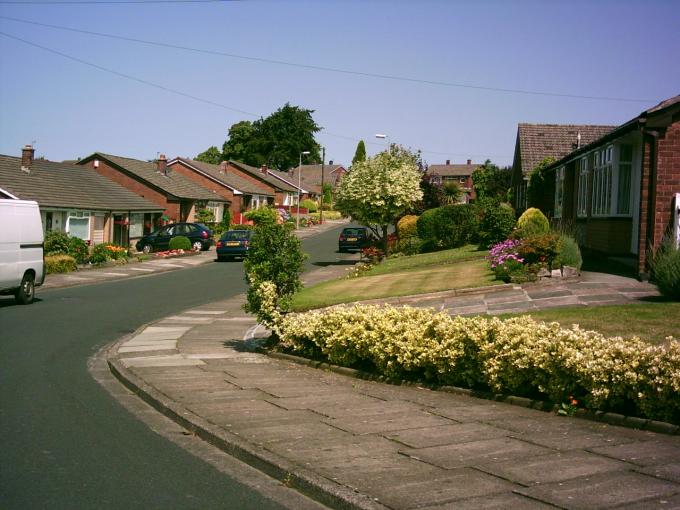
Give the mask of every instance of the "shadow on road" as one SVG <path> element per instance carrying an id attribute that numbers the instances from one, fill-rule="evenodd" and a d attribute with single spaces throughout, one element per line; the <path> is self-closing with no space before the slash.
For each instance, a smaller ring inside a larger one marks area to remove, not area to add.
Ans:
<path id="1" fill-rule="evenodd" d="M 312 265 L 321 267 L 338 266 L 348 266 L 355 265 L 357 261 L 355 260 L 339 260 L 335 261 L 321 261 L 313 262 Z"/>

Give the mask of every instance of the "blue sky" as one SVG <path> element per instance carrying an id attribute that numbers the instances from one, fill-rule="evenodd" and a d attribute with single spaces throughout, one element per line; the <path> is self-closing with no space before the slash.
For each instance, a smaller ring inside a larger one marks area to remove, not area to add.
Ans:
<path id="1" fill-rule="evenodd" d="M 674 1 L 393 1 L 244 0 L 224 3 L 59 5 L 0 3 L 1 16 L 247 56 L 434 81 L 565 94 L 650 100 L 646 102 L 612 101 L 497 92 L 334 73 L 191 52 L 93 36 L 0 19 L 0 31 L 106 68 L 232 108 L 266 116 L 287 102 L 315 110 L 314 118 L 324 129 L 316 139 L 327 148 L 327 159 L 349 164 L 359 138 L 367 141 L 369 154 L 385 148 L 385 142 L 374 138 L 375 133 L 387 133 L 392 141 L 421 150 L 429 163 L 494 160 L 498 164 L 511 164 L 518 122 L 597 124 L 620 124 L 663 99 L 680 93 L 680 2 Z M 221 147 L 230 124 L 253 117 L 128 80 L 0 35 L 0 154 L 18 155 L 23 144 L 35 142 L 37 153 L 53 160 L 70 159 L 100 151 L 148 160 L 159 153 L 192 157 L 212 144 Z"/>

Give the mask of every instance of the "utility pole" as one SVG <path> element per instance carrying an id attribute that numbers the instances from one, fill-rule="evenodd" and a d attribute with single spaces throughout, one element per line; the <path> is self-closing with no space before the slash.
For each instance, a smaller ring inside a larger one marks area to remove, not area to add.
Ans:
<path id="1" fill-rule="evenodd" d="M 325 192 L 324 191 L 324 178 L 325 156 L 325 147 L 322 147 L 322 153 L 321 176 L 321 192 L 320 211 L 320 215 L 319 220 L 320 224 L 323 224 L 323 208 Z"/>

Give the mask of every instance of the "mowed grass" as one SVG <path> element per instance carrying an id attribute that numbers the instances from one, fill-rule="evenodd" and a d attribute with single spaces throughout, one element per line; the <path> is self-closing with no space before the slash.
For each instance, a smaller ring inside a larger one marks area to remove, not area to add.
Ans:
<path id="1" fill-rule="evenodd" d="M 590 307 L 571 307 L 543 310 L 529 313 L 534 319 L 547 322 L 558 322 L 562 326 L 568 328 L 577 323 L 582 329 L 597 331 L 607 336 L 620 336 L 626 338 L 636 336 L 652 344 L 659 344 L 664 343 L 666 338 L 671 335 L 680 340 L 680 302 L 655 302 L 636 304 L 596 306 Z M 504 318 L 517 316 L 522 314 L 506 314 L 499 317 Z"/>
<path id="2" fill-rule="evenodd" d="M 481 252 L 465 247 L 460 249 L 441 252 L 391 259 L 375 267 L 364 276 L 350 279 L 346 278 L 328 281 L 303 289 L 293 297 L 292 308 L 297 311 L 312 309 L 341 303 L 419 294 L 503 283 L 496 281 L 484 258 L 485 252 Z M 381 268 L 389 263 L 386 269 Z"/>

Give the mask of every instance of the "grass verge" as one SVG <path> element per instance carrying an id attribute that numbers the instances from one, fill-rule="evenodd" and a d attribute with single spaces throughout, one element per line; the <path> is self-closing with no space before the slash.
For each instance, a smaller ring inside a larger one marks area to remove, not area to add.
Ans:
<path id="1" fill-rule="evenodd" d="M 673 336 L 680 339 L 680 302 L 656 302 L 639 304 L 610 305 L 591 307 L 566 307 L 532 312 L 528 314 L 535 319 L 547 322 L 557 322 L 563 327 L 569 328 L 573 324 L 578 324 L 582 329 L 593 330 L 601 333 L 606 336 L 620 336 L 626 338 L 636 336 L 652 344 L 660 344 L 665 342 L 666 337 Z M 505 314 L 498 317 L 505 318 L 512 317 L 525 314 Z"/>
<path id="2" fill-rule="evenodd" d="M 293 297 L 292 310 L 300 311 L 343 303 L 426 293 L 497 284 L 503 283 L 496 281 L 484 258 L 486 252 L 477 251 L 476 247 L 467 246 L 462 248 L 432 253 L 390 259 L 373 268 L 362 277 L 349 279 L 345 278 L 328 281 L 303 289 Z"/>

